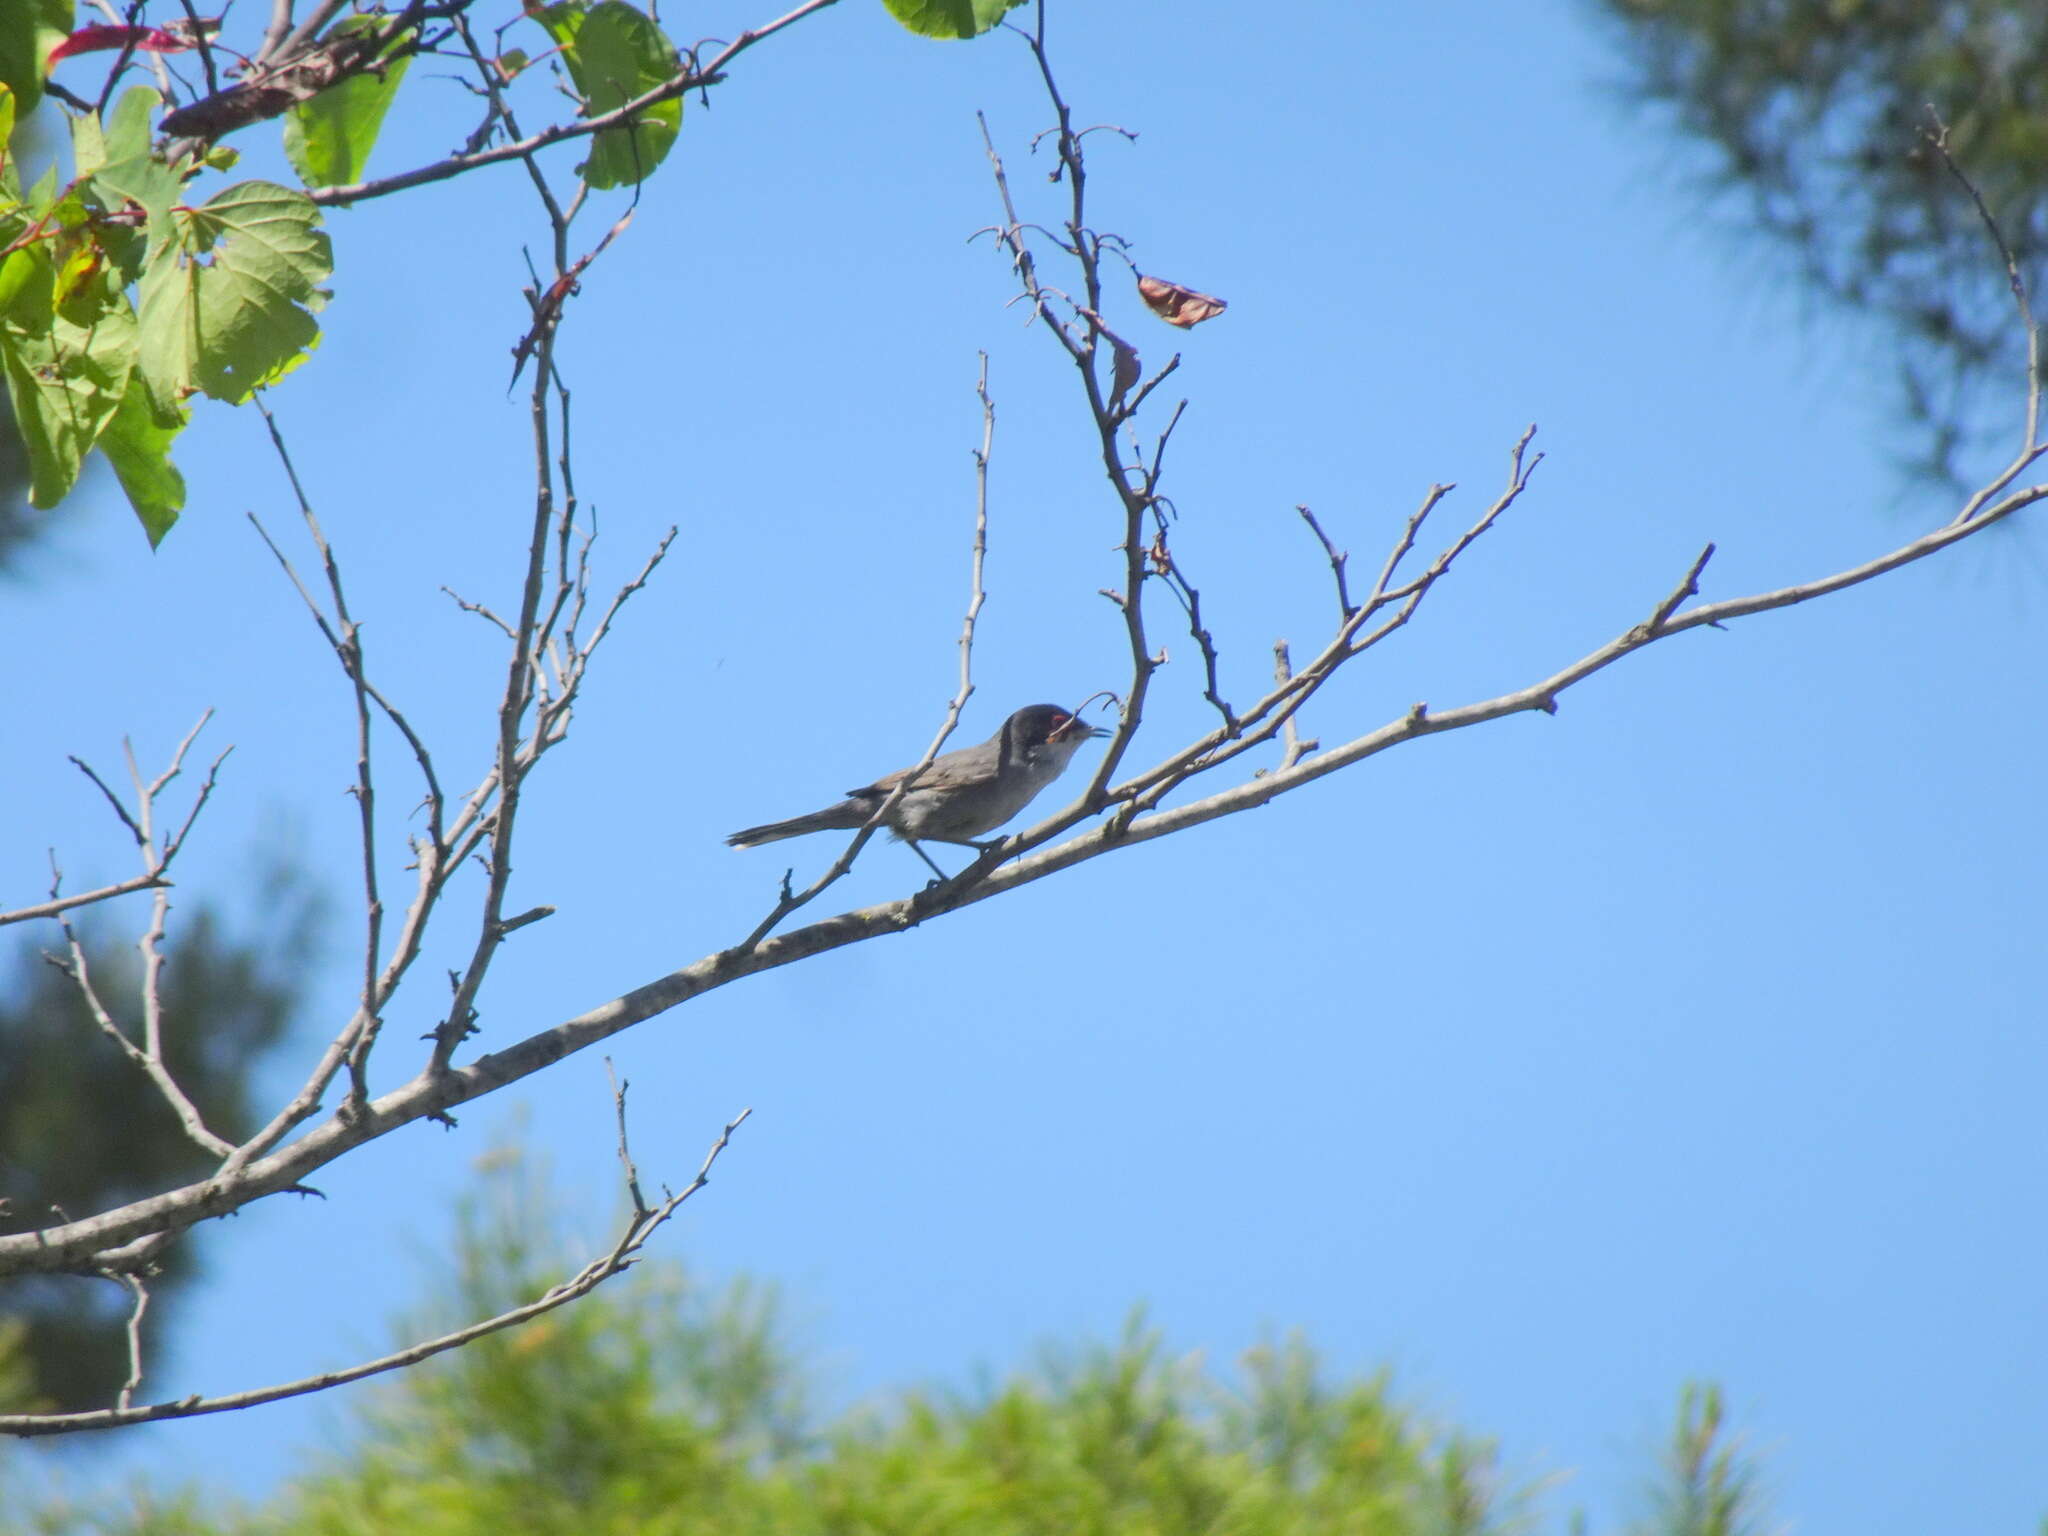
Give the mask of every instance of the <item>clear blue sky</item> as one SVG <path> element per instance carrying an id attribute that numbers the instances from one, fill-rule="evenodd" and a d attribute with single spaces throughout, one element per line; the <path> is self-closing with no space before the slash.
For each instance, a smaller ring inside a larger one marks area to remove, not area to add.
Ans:
<path id="1" fill-rule="evenodd" d="M 1401 749 L 1252 814 L 1130 851 L 910 933 L 737 984 L 618 1038 L 643 1173 L 679 1183 L 735 1109 L 756 1111 L 666 1252 L 785 1285 L 831 1402 L 1028 1363 L 1038 1341 L 1110 1334 L 1141 1300 L 1175 1345 L 1227 1358 L 1269 1330 L 1301 1328 L 1341 1373 L 1391 1366 L 1411 1393 L 1610 1528 L 1631 1511 L 1682 1382 L 1719 1379 L 1766 1464 L 1779 1515 L 1810 1534 L 2029 1531 L 2048 1508 L 2042 1222 L 2042 534 L 2017 527 L 1843 597 L 1655 647 L 1535 715 Z M 1291 509 L 1302 501 L 1370 564 L 1432 481 L 1458 481 L 1447 529 L 1495 494 L 1525 423 L 1548 454 L 1531 491 L 1401 641 L 1326 695 L 1305 724 L 1326 741 L 1534 680 L 1644 616 L 1710 538 L 1709 598 L 1783 584 L 1859 561 L 1948 516 L 1947 500 L 1905 487 L 1882 343 L 1848 325 L 1812 326 L 1764 257 L 1700 214 L 1681 151 L 1613 103 L 1614 60 L 1583 7 L 1072 5 L 1051 36 L 1078 119 L 1139 129 L 1136 146 L 1094 140 L 1094 214 L 1152 270 L 1228 297 L 1228 316 L 1184 337 L 1113 301 L 1150 363 L 1185 353 L 1169 488 L 1237 699 L 1259 692 L 1276 636 L 1306 648 L 1329 624 L 1327 574 Z M 483 1003 L 483 1046 L 501 1045 L 735 941 L 770 904 L 783 865 L 822 866 L 829 839 L 738 855 L 719 840 L 916 757 L 951 692 L 972 505 L 976 350 L 987 349 L 998 410 L 988 588 L 967 740 L 1017 705 L 1121 684 L 1110 505 L 1061 359 L 1010 309 L 1007 266 L 968 234 L 999 217 L 972 115 L 985 108 L 1024 198 L 1044 197 L 1023 146 L 1047 118 L 1020 47 L 920 43 L 853 0 L 746 55 L 574 300 L 562 360 L 576 391 L 580 491 L 600 511 L 605 572 L 623 580 L 671 521 L 681 538 L 594 672 L 574 732 L 532 791 L 513 902 L 561 909 L 513 942 Z M 116 767 L 123 733 L 155 764 L 203 708 L 235 751 L 181 883 L 233 906 L 257 856 L 285 842 L 333 889 L 336 913 L 305 1048 L 346 1018 L 354 937 L 350 717 L 339 675 L 242 514 L 291 532 L 289 501 L 254 414 L 209 406 L 181 445 L 191 508 L 154 557 L 108 485 L 82 497 L 0 609 L 12 669 L 0 890 L 32 898 L 54 844 L 76 883 L 126 872 L 120 840 L 65 754 Z M 454 771 L 483 764 L 497 652 L 436 589 L 508 602 L 529 462 L 524 405 L 503 392 L 535 217 L 511 168 L 332 216 L 338 268 L 322 348 L 274 399 L 387 675 Z M 382 1346 L 479 1155 L 520 1116 L 600 1235 L 617 1186 L 603 1062 L 587 1053 L 442 1129 L 407 1130 L 322 1176 L 327 1202 L 271 1202 L 207 1234 L 211 1284 L 150 1395 L 232 1389 L 347 1363 Z M 122 1462 L 267 1489 L 337 1432 L 316 1401 L 135 1433 Z M 405 90 L 447 114 L 381 145 L 374 172 L 445 153 L 472 108 L 421 68 Z M 452 923 L 389 1027 L 384 1087 L 397 1081 L 462 944 Z M 1201 723 L 1190 647 L 1173 639 L 1153 740 Z M 913 889 L 923 867 L 880 845 L 842 887 L 848 906 Z M 776 7 L 725 3 L 689 23 L 729 35 Z"/>

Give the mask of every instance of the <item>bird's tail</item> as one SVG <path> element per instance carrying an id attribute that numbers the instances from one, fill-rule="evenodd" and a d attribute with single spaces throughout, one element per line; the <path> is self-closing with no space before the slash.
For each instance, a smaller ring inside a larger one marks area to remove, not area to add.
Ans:
<path id="1" fill-rule="evenodd" d="M 866 823 L 873 809 L 850 799 L 817 812 L 783 821 L 747 828 L 730 835 L 725 840 L 729 846 L 742 849 L 823 830 L 856 830 Z"/>

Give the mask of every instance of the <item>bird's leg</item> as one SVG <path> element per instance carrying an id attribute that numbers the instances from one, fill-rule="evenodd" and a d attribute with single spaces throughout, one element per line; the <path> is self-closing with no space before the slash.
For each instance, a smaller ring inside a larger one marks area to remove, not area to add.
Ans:
<path id="1" fill-rule="evenodd" d="M 905 837 L 904 841 L 909 848 L 932 869 L 937 879 L 933 884 L 942 883 L 950 878 L 924 851 L 918 841 Z"/>

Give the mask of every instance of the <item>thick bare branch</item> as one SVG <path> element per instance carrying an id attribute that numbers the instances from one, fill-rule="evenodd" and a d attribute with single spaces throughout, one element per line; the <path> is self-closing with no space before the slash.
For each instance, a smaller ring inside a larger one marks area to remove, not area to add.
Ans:
<path id="1" fill-rule="evenodd" d="M 301 1183 L 316 1170 L 370 1140 L 504 1087 L 632 1026 L 736 980 L 869 939 L 907 931 L 936 916 L 1003 895 L 1091 858 L 1260 805 L 1401 743 L 1554 706 L 1559 695 L 1609 665 L 1681 633 L 1815 600 L 1928 557 L 2048 498 L 2048 483 L 2015 490 L 1969 523 L 1950 524 L 1864 563 L 1806 582 L 1671 613 L 1658 631 L 1640 623 L 1544 677 L 1505 694 L 1438 712 L 1421 705 L 1378 729 L 1290 766 L 1194 801 L 1127 819 L 1118 816 L 1068 841 L 995 869 L 979 880 L 950 882 L 909 897 L 838 914 L 790 932 L 722 950 L 505 1048 L 439 1073 L 427 1073 L 373 1101 L 358 1119 L 328 1119 L 296 1142 L 235 1170 L 104 1213 L 0 1239 L 0 1273 L 99 1272 L 109 1252 L 152 1234 L 175 1231 Z M 1064 822 L 1056 816 L 1005 847 L 1056 834 Z M 260 1394 L 230 1405 L 271 1399 Z"/>
<path id="2" fill-rule="evenodd" d="M 0 926 L 18 922 L 53 917 L 70 910 L 110 900 L 167 883 L 160 875 L 144 874 L 91 891 L 61 897 L 0 913 Z"/>

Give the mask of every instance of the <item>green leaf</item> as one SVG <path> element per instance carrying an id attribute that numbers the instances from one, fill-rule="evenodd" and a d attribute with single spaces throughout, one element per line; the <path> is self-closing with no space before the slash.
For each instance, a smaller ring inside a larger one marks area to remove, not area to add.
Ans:
<path id="1" fill-rule="evenodd" d="M 82 180 L 92 175 L 109 162 L 147 155 L 150 147 L 151 112 L 162 102 L 157 92 L 147 87 L 134 87 L 127 90 L 104 125 L 98 113 L 84 111 L 70 118 L 75 178 Z"/>
<path id="2" fill-rule="evenodd" d="M 11 90 L 23 112 L 32 110 L 41 99 L 49 54 L 73 29 L 73 0 L 0 0 L 0 84 Z"/>
<path id="3" fill-rule="evenodd" d="M 962 39 L 976 37 L 994 28 L 1011 9 L 1023 4 L 1025 0 L 884 0 L 884 4 L 895 19 L 907 29 L 922 36 L 944 39 Z"/>
<path id="4" fill-rule="evenodd" d="M 569 72 L 592 117 L 611 110 L 674 78 L 681 68 L 678 51 L 654 21 L 622 0 L 601 0 L 589 9 L 560 4 L 549 6 L 539 19 L 562 47 Z M 671 99 L 646 108 L 633 123 L 603 130 L 595 136 L 590 158 L 579 170 L 594 189 L 608 189 L 634 185 L 650 174 L 668 153 L 678 133 L 682 114 L 681 99 Z"/>
<path id="5" fill-rule="evenodd" d="M 132 376 L 117 408 L 100 437 L 98 445 L 111 464 L 153 548 L 157 546 L 184 506 L 185 488 L 182 476 L 168 456 L 169 444 L 186 423 L 187 413 L 179 409 L 160 415 L 140 374 Z"/>
<path id="6" fill-rule="evenodd" d="M 107 161 L 118 161 L 144 156 L 150 151 L 152 116 L 163 100 L 155 89 L 135 85 L 124 92 L 105 121 L 104 136 Z"/>
<path id="7" fill-rule="evenodd" d="M 377 70 L 356 75 L 290 109 L 284 129 L 284 149 L 294 168 L 309 186 L 331 186 L 359 182 L 387 111 L 411 60 L 408 54 L 381 65 Z M 328 33 L 327 37 L 379 29 L 384 19 L 375 15 L 348 17 Z"/>
<path id="8" fill-rule="evenodd" d="M 27 207 L 33 217 L 41 218 L 53 208 L 59 196 L 59 181 L 56 163 L 52 162 L 46 165 L 44 172 L 28 190 L 22 201 Z"/>
<path id="9" fill-rule="evenodd" d="M 231 185 L 200 208 L 172 207 L 161 232 L 151 224 L 151 251 L 140 281 L 142 368 L 158 403 L 179 402 L 195 390 L 235 404 L 299 364 L 320 334 L 312 313 L 327 297 L 316 285 L 332 271 L 330 241 L 316 227 L 320 210 L 302 193 L 267 182 Z"/>
<path id="10" fill-rule="evenodd" d="M 81 462 L 111 418 L 134 372 L 137 346 L 137 321 L 115 276 L 103 266 L 78 283 L 69 297 L 52 312 L 19 297 L 0 320 L 0 351 L 16 421 L 31 460 L 31 504 L 46 508 L 56 505 L 75 483 Z"/>
<path id="11" fill-rule="evenodd" d="M 54 300 L 54 270 L 46 247 L 39 244 L 14 251 L 0 260 L 0 320 L 11 314 L 19 306 L 24 314 L 45 315 L 52 309 Z"/>
<path id="12" fill-rule="evenodd" d="M 74 162 L 74 176 L 81 179 L 90 175 L 107 161 L 106 147 L 99 117 L 96 112 L 83 112 L 71 117 L 70 123 Z"/>
<path id="13" fill-rule="evenodd" d="M 175 228 L 170 213 L 183 187 L 179 175 L 147 153 L 106 165 L 95 173 L 85 189 L 109 212 L 121 211 L 131 202 L 145 211 L 151 246 L 170 238 Z M 139 275 L 143 242 L 138 231 L 103 226 L 100 240 L 122 267 L 129 282 Z M 116 140 L 110 135 L 110 148 Z"/>

